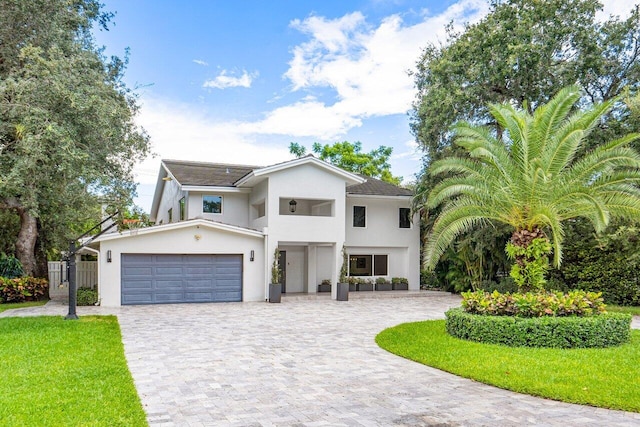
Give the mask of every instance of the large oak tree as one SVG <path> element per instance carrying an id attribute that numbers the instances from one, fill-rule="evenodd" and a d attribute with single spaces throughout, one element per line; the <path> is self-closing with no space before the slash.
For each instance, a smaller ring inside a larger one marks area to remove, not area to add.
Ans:
<path id="1" fill-rule="evenodd" d="M 107 200 L 115 204 L 127 205 L 135 191 L 132 170 L 135 163 L 146 156 L 149 150 L 148 136 L 133 121 L 138 108 L 136 98 L 122 81 L 125 62 L 117 58 L 106 59 L 95 43 L 91 31 L 95 24 L 105 29 L 112 15 L 101 11 L 99 2 L 95 0 L 0 0 L 0 209 L 20 217 L 20 227 L 15 243 L 15 251 L 27 274 L 44 275 L 45 271 L 38 267 L 37 258 L 43 259 L 45 251 L 54 247 L 63 248 L 64 241 L 76 233 L 77 224 L 84 223 L 96 213 L 98 202 Z"/>

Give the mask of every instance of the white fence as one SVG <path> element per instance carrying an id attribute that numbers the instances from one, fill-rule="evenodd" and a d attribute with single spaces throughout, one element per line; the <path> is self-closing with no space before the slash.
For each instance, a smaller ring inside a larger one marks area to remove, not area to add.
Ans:
<path id="1" fill-rule="evenodd" d="M 95 289 L 98 281 L 97 272 L 97 261 L 80 261 L 76 263 L 76 271 L 77 287 L 87 287 Z M 50 288 L 58 287 L 62 284 L 67 285 L 67 273 L 66 262 L 62 261 L 48 261 L 49 280 Z"/>

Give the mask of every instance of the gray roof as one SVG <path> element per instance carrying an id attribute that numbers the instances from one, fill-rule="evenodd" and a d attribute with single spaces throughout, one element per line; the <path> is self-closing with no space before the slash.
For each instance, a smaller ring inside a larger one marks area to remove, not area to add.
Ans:
<path id="1" fill-rule="evenodd" d="M 203 186 L 211 186 L 234 187 L 235 182 L 254 170 L 263 168 L 261 166 L 257 166 L 211 163 L 173 160 L 162 160 L 167 168 L 180 184 L 184 185 Z M 412 191 L 368 176 L 358 175 L 367 180 L 363 184 L 358 184 L 347 187 L 347 194 L 362 195 L 403 196 L 412 196 Z"/>
<path id="2" fill-rule="evenodd" d="M 256 166 L 224 164 L 184 161 L 170 160 L 162 160 L 167 168 L 180 184 L 184 185 L 203 186 L 212 186 L 233 187 L 235 182 L 255 169 L 261 168 Z"/>
<path id="3" fill-rule="evenodd" d="M 414 194 L 411 190 L 400 187 L 375 178 L 370 177 L 363 175 L 358 175 L 368 180 L 362 184 L 358 184 L 347 187 L 347 193 L 357 195 L 371 195 L 394 196 L 411 196 Z"/>

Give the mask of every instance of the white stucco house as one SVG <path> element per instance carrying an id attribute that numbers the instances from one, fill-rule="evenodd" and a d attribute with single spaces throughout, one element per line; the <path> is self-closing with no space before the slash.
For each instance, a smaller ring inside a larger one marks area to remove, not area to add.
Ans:
<path id="1" fill-rule="evenodd" d="M 151 213 L 155 226 L 102 235 L 91 244 L 99 251 L 99 288 L 101 304 L 105 306 L 187 302 L 240 301 L 265 301 L 268 297 L 268 287 L 275 249 L 280 249 L 284 293 L 316 293 L 321 280 L 337 283 L 342 262 L 343 245 L 349 258 L 349 275 L 367 279 L 401 277 L 408 279 L 410 290 L 419 290 L 419 222 L 410 216 L 410 191 L 379 180 L 347 172 L 312 156 L 307 156 L 286 162 L 264 167 L 166 160 L 161 162 Z M 336 286 L 332 286 L 332 297 L 336 299 Z"/>

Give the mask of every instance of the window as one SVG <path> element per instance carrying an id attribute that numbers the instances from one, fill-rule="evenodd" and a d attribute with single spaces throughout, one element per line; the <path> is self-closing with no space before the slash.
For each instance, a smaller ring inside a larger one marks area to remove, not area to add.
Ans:
<path id="1" fill-rule="evenodd" d="M 171 207 L 168 211 L 168 222 L 170 223 L 174 221 L 172 221 L 173 217 L 173 210 Z"/>
<path id="2" fill-rule="evenodd" d="M 388 273 L 388 256 L 386 255 L 374 255 L 374 275 L 377 276 L 386 276 Z"/>
<path id="3" fill-rule="evenodd" d="M 185 207 L 186 209 L 185 203 L 185 199 L 184 197 L 180 199 L 179 204 L 179 217 L 180 221 L 186 220 L 185 219 Z"/>
<path id="4" fill-rule="evenodd" d="M 207 213 L 220 214 L 222 213 L 222 196 L 205 195 L 203 198 L 203 213 Z"/>
<path id="5" fill-rule="evenodd" d="M 388 275 L 388 255 L 351 255 L 349 258 L 349 276 L 384 276 Z"/>
<path id="6" fill-rule="evenodd" d="M 408 208 L 399 208 L 399 228 L 410 228 L 411 226 L 411 222 L 410 209 Z"/>
<path id="7" fill-rule="evenodd" d="M 362 206 L 354 206 L 353 209 L 353 227 L 365 227 L 366 225 L 366 207 Z"/>

